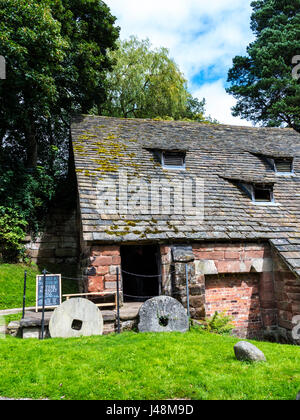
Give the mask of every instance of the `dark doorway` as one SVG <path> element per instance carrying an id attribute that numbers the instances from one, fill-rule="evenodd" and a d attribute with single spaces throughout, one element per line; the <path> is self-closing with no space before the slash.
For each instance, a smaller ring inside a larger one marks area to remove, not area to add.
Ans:
<path id="1" fill-rule="evenodd" d="M 121 257 L 122 269 L 124 302 L 133 301 L 142 302 L 152 297 L 160 295 L 160 259 L 159 248 L 156 246 L 121 246 Z"/>

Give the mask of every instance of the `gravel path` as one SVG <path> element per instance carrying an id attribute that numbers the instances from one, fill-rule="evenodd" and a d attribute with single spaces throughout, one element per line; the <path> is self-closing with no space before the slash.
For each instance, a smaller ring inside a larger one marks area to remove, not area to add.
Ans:
<path id="1" fill-rule="evenodd" d="M 0 316 L 7 315 L 11 315 L 21 313 L 23 309 L 21 308 L 16 308 L 12 309 L 0 310 Z M 25 308 L 25 311 L 28 311 L 35 310 L 35 307 L 29 307 Z"/>

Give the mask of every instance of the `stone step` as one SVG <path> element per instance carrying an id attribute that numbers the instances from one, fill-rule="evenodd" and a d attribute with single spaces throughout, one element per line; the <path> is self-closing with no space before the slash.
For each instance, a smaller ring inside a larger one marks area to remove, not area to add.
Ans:
<path id="1" fill-rule="evenodd" d="M 42 312 L 28 311 L 25 314 L 25 318 L 19 321 L 12 321 L 7 327 L 7 333 L 13 336 L 20 336 L 22 330 L 25 331 L 25 337 L 27 329 L 29 337 L 32 332 L 36 335 L 37 334 L 36 330 L 40 329 L 42 321 Z M 121 331 L 127 331 L 132 329 L 137 323 L 137 319 L 140 307 L 141 307 L 142 303 L 125 303 L 120 309 L 120 325 Z M 102 313 L 104 324 L 104 333 L 105 335 L 116 332 L 117 316 L 117 310 L 103 310 Z M 53 311 L 45 311 L 44 324 L 47 331 Z"/>

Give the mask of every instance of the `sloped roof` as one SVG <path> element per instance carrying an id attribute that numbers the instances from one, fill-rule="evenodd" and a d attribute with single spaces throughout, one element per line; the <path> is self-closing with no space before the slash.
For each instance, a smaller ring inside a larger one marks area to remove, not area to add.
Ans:
<path id="1" fill-rule="evenodd" d="M 88 116 L 77 117 L 72 126 L 72 134 L 84 241 L 125 242 L 159 240 L 163 241 L 206 240 L 270 240 L 296 274 L 300 275 L 300 135 L 290 129 L 266 128 L 255 128 L 180 122 L 128 119 Z M 108 211 L 99 210 L 99 185 L 106 182 L 108 187 L 115 183 L 121 170 L 131 179 L 142 179 L 148 183 L 153 179 L 176 180 L 182 178 L 196 177 L 204 180 L 204 221 L 199 223 L 187 214 L 180 215 L 172 214 L 153 215 L 150 211 L 145 211 L 122 214 L 121 207 L 119 213 L 109 212 L 109 202 L 106 207 Z M 255 205 L 233 180 L 245 180 L 274 184 L 274 194 L 276 205 Z M 155 150 L 186 150 L 186 171 L 165 170 L 159 163 Z M 294 156 L 295 176 L 276 176 L 271 167 L 258 155 L 273 156 Z"/>

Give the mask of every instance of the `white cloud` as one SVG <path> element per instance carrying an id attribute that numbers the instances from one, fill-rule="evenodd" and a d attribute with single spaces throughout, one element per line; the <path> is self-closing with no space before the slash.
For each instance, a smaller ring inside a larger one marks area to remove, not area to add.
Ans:
<path id="1" fill-rule="evenodd" d="M 209 111 L 214 118 L 227 123 L 236 123 L 247 125 L 247 123 L 231 116 L 230 108 L 234 103 L 234 99 L 227 95 L 223 86 L 226 80 L 226 74 L 232 63 L 232 58 L 236 55 L 245 53 L 246 47 L 253 38 L 250 28 L 251 0 L 153 0 L 149 1 L 133 0 L 104 0 L 118 19 L 117 23 L 121 28 L 121 38 L 125 39 L 134 34 L 141 39 L 149 38 L 154 47 L 166 47 L 170 49 L 170 53 L 188 79 L 191 92 L 206 92 L 205 96 L 208 104 L 219 102 L 223 104 L 223 111 L 214 105 L 209 105 Z"/>
<path id="2" fill-rule="evenodd" d="M 253 125 L 249 122 L 233 116 L 231 114 L 231 109 L 236 103 L 235 99 L 230 95 L 226 93 L 222 80 L 219 80 L 213 83 L 208 83 L 203 85 L 197 90 L 193 92 L 193 95 L 199 98 L 199 99 L 206 98 L 206 114 L 211 116 L 216 119 L 221 123 L 226 124 L 246 126 L 250 126 Z"/>

